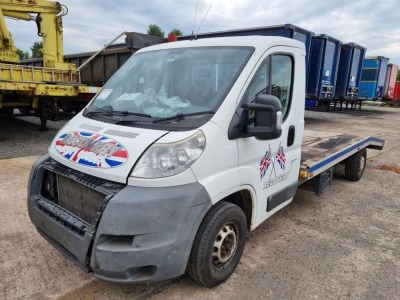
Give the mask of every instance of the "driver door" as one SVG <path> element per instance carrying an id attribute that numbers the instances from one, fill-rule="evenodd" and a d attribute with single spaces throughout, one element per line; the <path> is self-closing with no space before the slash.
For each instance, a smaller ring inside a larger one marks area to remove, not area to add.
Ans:
<path id="1" fill-rule="evenodd" d="M 301 137 L 296 137 L 296 129 L 299 125 L 299 113 L 293 107 L 294 81 L 295 60 L 292 54 L 284 52 L 284 48 L 276 47 L 275 51 L 265 56 L 254 75 L 241 100 L 241 105 L 253 102 L 258 94 L 271 94 L 281 100 L 283 120 L 281 136 L 277 139 L 263 140 L 252 137 L 238 139 L 240 177 L 242 185 L 251 185 L 256 195 L 256 216 L 251 222 L 256 226 L 275 212 L 290 202 L 296 190 L 300 163 L 300 155 Z M 248 118 L 250 126 L 254 116 L 250 110 Z"/>

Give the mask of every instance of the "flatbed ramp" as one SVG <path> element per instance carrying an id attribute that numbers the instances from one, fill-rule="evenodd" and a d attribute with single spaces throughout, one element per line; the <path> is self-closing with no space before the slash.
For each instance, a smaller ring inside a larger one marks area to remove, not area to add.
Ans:
<path id="1" fill-rule="evenodd" d="M 369 148 L 382 150 L 384 145 L 384 140 L 376 137 L 362 137 L 354 135 L 309 130 L 305 130 L 302 145 L 302 161 L 300 169 L 300 184 L 314 177 L 349 157 L 364 148 Z"/>

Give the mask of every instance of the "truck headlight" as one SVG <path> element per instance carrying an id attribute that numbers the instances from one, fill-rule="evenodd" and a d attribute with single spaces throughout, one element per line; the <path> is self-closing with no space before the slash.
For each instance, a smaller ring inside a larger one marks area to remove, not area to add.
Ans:
<path id="1" fill-rule="evenodd" d="M 145 178 L 160 178 L 175 175 L 182 172 L 188 168 L 198 159 L 205 149 L 206 141 L 204 134 L 200 131 L 183 140 L 172 143 L 154 143 L 143 155 L 133 170 L 131 174 L 132 177 Z"/>

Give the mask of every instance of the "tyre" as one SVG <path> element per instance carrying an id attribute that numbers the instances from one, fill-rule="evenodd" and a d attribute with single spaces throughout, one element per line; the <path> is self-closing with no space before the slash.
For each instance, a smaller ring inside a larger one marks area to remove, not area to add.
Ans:
<path id="1" fill-rule="evenodd" d="M 60 108 L 64 111 L 62 112 L 68 113 L 72 113 L 73 111 L 73 106 L 71 102 L 72 101 L 63 101 L 61 102 L 60 103 Z"/>
<path id="2" fill-rule="evenodd" d="M 247 229 L 246 224 L 246 218 L 242 210 L 236 205 L 227 202 L 221 201 L 211 208 L 203 220 L 199 228 L 193 244 L 187 268 L 187 272 L 190 277 L 196 281 L 208 287 L 214 287 L 223 282 L 233 273 L 239 262 L 243 252 L 246 240 Z"/>
<path id="3" fill-rule="evenodd" d="M 367 154 L 366 148 L 364 148 L 351 156 L 346 160 L 345 165 L 345 176 L 348 180 L 353 181 L 358 181 L 362 178 L 365 168 L 366 164 Z"/>

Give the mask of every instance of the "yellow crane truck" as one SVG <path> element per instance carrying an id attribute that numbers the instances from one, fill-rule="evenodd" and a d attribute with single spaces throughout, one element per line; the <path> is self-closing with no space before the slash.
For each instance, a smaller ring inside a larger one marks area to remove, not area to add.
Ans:
<path id="1" fill-rule="evenodd" d="M 46 124 L 47 118 L 56 116 L 58 109 L 63 103 L 74 102 L 79 109 L 98 91 L 98 87 L 87 86 L 81 83 L 80 72 L 74 64 L 64 62 L 63 51 L 63 40 L 62 17 L 66 15 L 68 11 L 67 7 L 57 2 L 42 0 L 0 0 L 0 113 L 12 113 L 15 107 L 24 110 L 33 109 L 39 114 L 41 121 L 40 130 L 47 130 Z M 6 24 L 5 17 L 36 22 L 38 30 L 38 35 L 43 39 L 43 67 L 24 66 L 19 64 L 19 57 L 15 46 Z"/>

